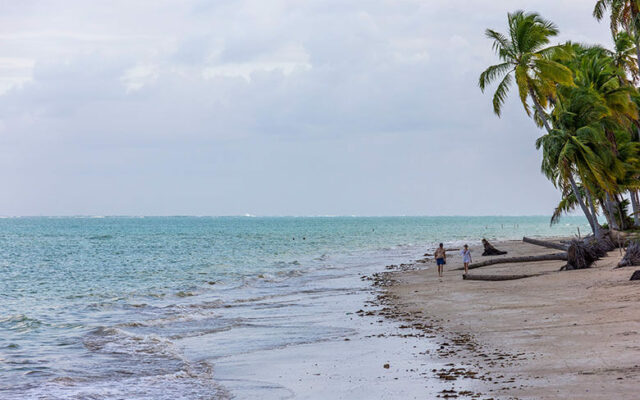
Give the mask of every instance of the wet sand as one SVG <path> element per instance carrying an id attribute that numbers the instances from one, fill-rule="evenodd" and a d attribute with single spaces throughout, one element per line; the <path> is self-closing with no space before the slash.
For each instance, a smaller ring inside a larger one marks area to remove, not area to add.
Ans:
<path id="1" fill-rule="evenodd" d="M 431 374 L 452 385 L 450 390 L 441 394 L 442 398 L 551 399 L 565 398 L 580 399 L 638 399 L 640 386 L 640 282 L 628 281 L 635 268 L 613 269 L 622 255 L 616 250 L 587 270 L 558 272 L 564 261 L 553 261 L 495 265 L 472 270 L 472 274 L 519 274 L 542 273 L 542 275 L 524 279 L 498 282 L 462 280 L 462 271 L 453 270 L 462 265 L 457 251 L 449 254 L 444 278 L 438 279 L 433 260 L 426 261 L 424 269 L 416 271 L 394 271 L 376 276 L 375 284 L 384 288 L 378 299 L 383 307 L 381 314 L 404 322 L 408 331 L 423 331 L 440 345 L 436 351 L 423 355 L 451 363 L 445 367 L 431 370 Z M 515 241 L 494 243 L 497 248 L 510 252 L 507 256 L 547 254 L 558 251 Z M 473 248 L 474 261 L 485 261 L 480 248 Z M 462 390 L 459 385 L 473 390 Z"/>

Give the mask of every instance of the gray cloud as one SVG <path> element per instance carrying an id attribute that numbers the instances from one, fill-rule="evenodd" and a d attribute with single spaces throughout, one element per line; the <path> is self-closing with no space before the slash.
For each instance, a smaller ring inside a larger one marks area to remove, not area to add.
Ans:
<path id="1" fill-rule="evenodd" d="M 591 19 L 591 3 L 582 1 L 410 1 L 244 1 L 234 2 L 184 1 L 87 2 L 77 1 L 9 3 L 0 20 L 0 172 L 6 194 L 0 198 L 0 214 L 268 214 L 283 215 L 352 214 L 548 214 L 559 196 L 539 172 L 539 157 L 532 144 L 540 133 L 525 116 L 513 95 L 502 120 L 491 114 L 490 95 L 482 95 L 476 86 L 478 73 L 496 60 L 483 33 L 486 26 L 503 30 L 507 12 L 519 8 L 539 11 L 559 24 L 565 39 L 608 42 L 607 26 Z M 503 184 L 488 186 L 486 177 L 493 177 Z"/>

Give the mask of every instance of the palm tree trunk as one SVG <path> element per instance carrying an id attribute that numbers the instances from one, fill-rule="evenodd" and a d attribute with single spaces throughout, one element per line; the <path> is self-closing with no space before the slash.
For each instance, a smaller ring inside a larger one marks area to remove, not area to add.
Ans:
<path id="1" fill-rule="evenodd" d="M 609 215 L 609 228 L 612 229 L 618 230 L 620 229 L 614 212 L 613 203 L 609 194 L 605 192 L 605 199 L 606 207 L 608 211 Z"/>
<path id="2" fill-rule="evenodd" d="M 593 232 L 596 233 L 596 228 L 595 226 L 597 221 L 594 221 L 594 216 L 589 211 L 587 207 L 576 183 L 573 177 L 570 174 L 569 179 L 572 189 L 577 200 L 590 225 Z"/>
<path id="3" fill-rule="evenodd" d="M 605 132 L 607 139 L 610 143 L 612 148 L 612 152 L 617 156 L 619 154 L 617 142 L 615 137 L 615 133 L 610 129 L 606 129 Z"/>
<path id="4" fill-rule="evenodd" d="M 619 193 L 617 193 L 613 196 L 614 202 L 614 204 L 617 210 L 619 221 L 618 219 L 619 226 L 621 230 L 626 230 L 628 227 L 626 221 L 627 219 L 622 206 L 623 198 Z"/>
<path id="5" fill-rule="evenodd" d="M 607 206 L 605 201 L 602 199 L 598 201 L 600 201 L 602 208 L 603 215 L 605 216 L 609 228 L 612 228 L 613 225 L 611 219 L 610 213 Z"/>
<path id="6" fill-rule="evenodd" d="M 551 131 L 551 128 L 547 120 L 545 111 L 544 110 L 538 101 L 538 100 L 535 93 L 532 88 L 529 88 L 529 93 L 531 97 L 535 107 L 543 123 L 543 125 L 548 133 L 552 132 Z"/>
<path id="7" fill-rule="evenodd" d="M 633 37 L 635 44 L 637 56 L 637 63 L 640 70 L 640 39 L 635 29 L 634 28 L 634 32 L 631 36 Z"/>
<path id="8" fill-rule="evenodd" d="M 593 222 L 592 229 L 595 236 L 598 240 L 601 236 L 601 234 L 599 222 L 597 220 L 597 215 L 594 203 L 591 195 L 589 189 L 585 189 L 585 194 L 587 198 L 592 215 Z"/>
<path id="9" fill-rule="evenodd" d="M 637 31 L 636 26 L 636 22 L 638 10 L 632 10 L 631 17 L 633 21 L 631 25 L 627 25 L 625 29 L 627 33 L 632 39 L 635 45 L 637 58 L 637 63 L 640 70 L 640 38 Z"/>
<path id="10" fill-rule="evenodd" d="M 640 69 L 640 41 L 637 34 L 632 34 L 631 36 L 633 37 L 636 49 L 637 61 L 638 66 Z"/>
<path id="11" fill-rule="evenodd" d="M 629 193 L 632 206 L 633 213 L 634 225 L 639 226 L 640 226 L 640 217 L 638 213 L 639 211 L 639 207 L 638 194 L 636 190 L 630 190 Z"/>

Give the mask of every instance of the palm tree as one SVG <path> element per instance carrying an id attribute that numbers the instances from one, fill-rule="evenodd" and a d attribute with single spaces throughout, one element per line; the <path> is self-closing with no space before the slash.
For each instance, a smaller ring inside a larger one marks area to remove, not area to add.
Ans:
<path id="1" fill-rule="evenodd" d="M 584 202 L 578 198 L 584 195 L 589 208 L 587 211 L 584 204 L 580 204 L 584 212 L 596 237 L 600 237 L 600 226 L 597 220 L 597 207 L 593 199 L 599 185 L 605 176 L 603 163 L 599 156 L 599 149 L 604 139 L 604 133 L 595 126 L 586 126 L 574 131 L 570 129 L 554 129 L 549 133 L 536 140 L 536 147 L 543 150 L 543 161 L 541 169 L 543 173 L 555 181 L 556 186 L 563 187 L 565 195 L 571 193 L 579 203 Z M 566 188 L 570 186 L 572 189 L 570 193 Z"/>
<path id="2" fill-rule="evenodd" d="M 536 113 L 534 119 L 539 126 L 544 126 L 547 132 L 551 131 L 545 110 L 550 99 L 555 99 L 556 84 L 563 84 L 570 85 L 572 81 L 572 73 L 567 67 L 556 61 L 550 57 L 560 49 L 556 46 L 547 47 L 551 38 L 558 34 L 558 30 L 553 23 L 544 19 L 536 13 L 525 13 L 521 10 L 508 14 L 508 22 L 509 30 L 507 36 L 490 29 L 486 29 L 486 36 L 494 41 L 493 47 L 502 62 L 487 68 L 479 77 L 479 87 L 483 92 L 488 85 L 500 79 L 493 98 L 493 107 L 496 114 L 500 116 L 508 91 L 514 80 L 518 88 L 519 96 L 527 115 L 531 116 L 531 110 L 528 100 L 532 100 Z"/>
<path id="3" fill-rule="evenodd" d="M 592 182 L 596 176 L 600 174 L 600 161 L 597 154 L 592 147 L 592 142 L 597 143 L 597 130 L 590 127 L 584 127 L 575 133 L 565 129 L 554 129 L 549 133 L 536 140 L 536 147 L 543 150 L 542 172 L 550 178 L 555 181 L 556 186 L 568 187 L 567 183 L 571 185 L 573 194 L 577 200 L 582 193 L 586 194 L 590 210 L 583 210 L 596 237 L 600 237 L 600 227 L 596 218 L 596 210 L 591 195 L 593 191 Z M 576 177 L 580 178 L 581 184 L 576 183 Z"/>
<path id="4" fill-rule="evenodd" d="M 604 18 L 607 10 L 610 10 L 610 26 L 616 45 L 616 52 L 618 52 L 620 47 L 625 47 L 625 43 L 619 43 L 618 34 L 621 27 L 626 33 L 630 41 L 634 44 L 636 56 L 635 60 L 637 65 L 636 74 L 640 67 L 640 0 L 598 0 L 594 8 L 593 15 L 599 21 Z M 637 189 L 630 189 L 630 195 L 633 207 L 634 219 L 636 225 L 640 224 L 640 220 L 637 215 L 640 214 L 640 199 Z M 638 137 L 638 130 L 640 130 L 640 123 L 635 120 L 635 129 L 634 136 Z M 628 70 L 633 77 L 634 75 L 633 70 Z M 634 79 L 634 84 L 638 81 Z"/>
<path id="5" fill-rule="evenodd" d="M 638 65 L 640 68 L 640 46 L 638 46 L 640 39 L 639 35 L 640 31 L 640 0 L 598 0 L 595 5 L 593 15 L 599 22 L 603 19 L 607 10 L 610 9 L 610 28 L 614 38 L 621 28 L 629 34 L 635 45 Z"/>
<path id="6" fill-rule="evenodd" d="M 608 108 L 607 115 L 601 120 L 613 151 L 617 154 L 617 145 L 614 131 L 622 127 L 629 129 L 638 118 L 638 112 L 632 97 L 634 90 L 631 86 L 621 84 L 623 71 L 615 65 L 614 59 L 609 56 L 610 52 L 597 46 L 581 50 L 573 62 L 575 74 L 574 81 L 577 86 L 594 89 L 599 95 L 599 101 Z"/>
<path id="7" fill-rule="evenodd" d="M 638 82 L 640 71 L 636 56 L 636 46 L 631 36 L 626 32 L 620 32 L 614 35 L 614 51 L 607 51 L 609 56 L 613 59 L 613 63 L 620 71 L 620 84 L 624 86 L 629 86 Z"/>
<path id="8" fill-rule="evenodd" d="M 608 160 L 609 170 L 617 172 L 608 174 L 610 185 L 608 189 L 599 191 L 604 211 L 610 226 L 614 228 L 625 227 L 627 218 L 619 218 L 620 225 L 610 216 L 615 214 L 622 215 L 621 201 L 617 196 L 620 192 L 620 185 L 615 182 L 624 178 L 624 169 L 617 158 L 618 150 L 617 136 L 620 130 L 629 130 L 634 129 L 638 119 L 638 113 L 636 104 L 637 96 L 636 89 L 631 86 L 627 80 L 625 71 L 616 64 L 615 53 L 598 46 L 587 47 L 582 45 L 571 44 L 566 47 L 571 50 L 573 57 L 562 62 L 574 72 L 574 82 L 577 87 L 590 91 L 592 95 L 588 100 L 598 103 L 604 113 L 590 123 L 595 122 L 599 123 L 606 134 L 610 147 L 609 151 L 603 149 L 601 156 Z M 560 90 L 559 103 L 563 101 L 562 95 L 573 95 L 572 90 Z M 623 36 L 625 32 L 621 32 L 619 36 Z M 637 202 L 632 202 L 635 208 Z"/>
<path id="9" fill-rule="evenodd" d="M 636 0 L 597 0 L 593 12 L 593 16 L 599 21 L 603 19 L 608 8 L 611 12 L 610 19 L 611 32 L 618 33 L 620 27 L 627 29 L 635 27 L 637 24 L 637 17 L 640 12 L 640 1 Z"/>
<path id="10" fill-rule="evenodd" d="M 627 190 L 630 194 L 630 198 L 633 209 L 633 222 L 640 227 L 640 216 L 638 212 L 640 204 L 638 204 L 637 191 L 640 187 L 640 181 L 637 176 L 640 176 L 640 142 L 633 140 L 630 130 L 623 129 L 616 131 L 616 140 L 618 144 L 618 152 L 614 160 L 612 160 L 615 165 L 607 167 L 613 170 L 617 170 L 617 181 L 619 194 Z M 620 226 L 624 229 L 628 226 L 626 215 L 623 211 L 620 201 L 616 201 L 617 205 Z"/>
<path id="11" fill-rule="evenodd" d="M 554 128 L 547 134 L 537 140 L 536 147 L 543 150 L 542 172 L 557 186 L 561 188 L 566 199 L 569 186 L 575 200 L 581 207 L 591 226 L 594 233 L 599 237 L 599 225 L 597 219 L 597 208 L 593 198 L 602 189 L 608 192 L 615 190 L 614 170 L 606 168 L 610 165 L 609 148 L 602 121 L 611 113 L 599 93 L 591 86 L 561 86 L 558 90 L 558 100 L 551 116 Z M 561 209 L 571 205 L 561 203 Z"/>

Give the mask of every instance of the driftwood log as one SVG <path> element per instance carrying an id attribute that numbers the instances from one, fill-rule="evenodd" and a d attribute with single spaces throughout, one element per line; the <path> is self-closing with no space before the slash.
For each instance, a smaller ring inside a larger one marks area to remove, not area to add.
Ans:
<path id="1" fill-rule="evenodd" d="M 553 254 L 549 254 L 534 256 L 527 256 L 511 257 L 499 258 L 491 259 L 486 261 L 475 263 L 469 265 L 468 269 L 474 269 L 496 264 L 507 263 L 522 263 L 526 262 L 549 261 L 557 260 L 566 261 L 567 259 L 567 253 L 555 253 Z M 461 267 L 456 270 L 465 270 Z"/>
<path id="2" fill-rule="evenodd" d="M 544 247 L 560 250 L 564 251 L 568 251 L 567 250 L 569 246 L 568 245 L 554 242 L 536 239 L 525 237 L 522 238 L 523 242 Z"/>
<path id="3" fill-rule="evenodd" d="M 617 267 L 636 266 L 640 265 L 640 242 L 636 241 L 632 241 L 628 246 L 626 252 L 624 256 L 618 264 Z"/>
<path id="4" fill-rule="evenodd" d="M 484 251 L 481 256 L 502 255 L 507 254 L 507 252 L 496 249 L 489 241 L 483 238 L 482 243 L 484 247 Z"/>
<path id="5" fill-rule="evenodd" d="M 499 281 L 514 280 L 543 275 L 541 274 L 524 274 L 502 275 L 482 275 L 464 274 L 462 279 L 468 280 L 491 281 Z"/>

